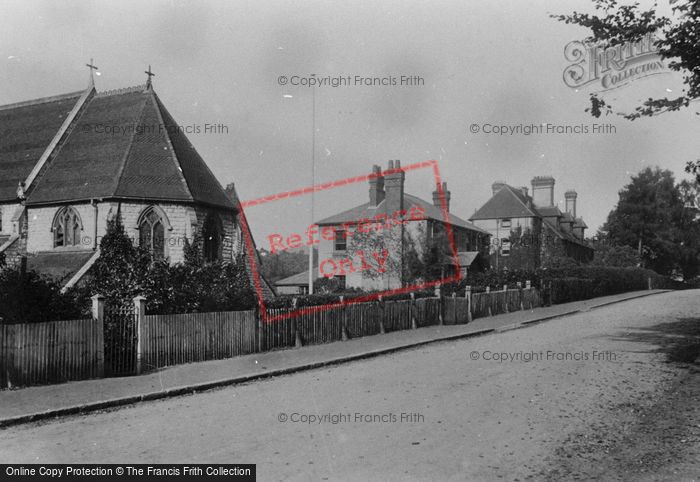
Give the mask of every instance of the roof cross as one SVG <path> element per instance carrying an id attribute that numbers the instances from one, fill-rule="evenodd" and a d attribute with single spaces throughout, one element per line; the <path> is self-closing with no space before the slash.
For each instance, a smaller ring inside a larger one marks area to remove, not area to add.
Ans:
<path id="1" fill-rule="evenodd" d="M 91 58 L 90 61 L 91 62 L 85 65 L 91 70 L 89 70 L 90 74 L 90 78 L 91 84 L 94 84 L 94 77 L 93 75 L 94 71 L 98 70 L 98 67 L 94 65 L 94 59 Z"/>
<path id="2" fill-rule="evenodd" d="M 152 74 L 150 63 L 147 71 L 144 71 L 144 73 L 146 73 L 148 77 L 146 85 L 148 89 L 149 88 L 150 88 L 152 83 L 150 78 L 156 75 L 153 72 Z"/>

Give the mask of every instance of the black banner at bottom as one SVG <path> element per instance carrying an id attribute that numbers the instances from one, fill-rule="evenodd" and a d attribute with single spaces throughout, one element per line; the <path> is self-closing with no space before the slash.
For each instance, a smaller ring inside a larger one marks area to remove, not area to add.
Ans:
<path id="1" fill-rule="evenodd" d="M 152 478 L 185 478 L 189 480 L 223 480 L 256 481 L 256 464 L 250 464 L 0 464 L 0 480 L 50 480 L 79 478 L 83 480 L 113 478 L 117 480 L 137 480 L 145 477 Z"/>

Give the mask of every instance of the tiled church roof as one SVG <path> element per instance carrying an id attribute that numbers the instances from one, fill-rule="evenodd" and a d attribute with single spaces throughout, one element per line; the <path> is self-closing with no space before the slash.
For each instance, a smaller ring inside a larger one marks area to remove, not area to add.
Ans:
<path id="1" fill-rule="evenodd" d="M 56 134 L 64 121 L 78 100 L 82 92 L 79 92 L 3 106 L 0 106 L 0 201 L 15 201 L 17 197 L 17 190 L 19 183 L 25 180 Z"/>
<path id="2" fill-rule="evenodd" d="M 140 199 L 181 202 L 195 202 L 228 209 L 236 209 L 222 187 L 153 91 L 145 85 L 93 95 L 88 98 L 80 113 L 72 122 L 66 136 L 37 178 L 27 190 L 27 205 L 90 200 L 96 198 Z M 18 182 L 24 181 L 78 99 L 79 93 L 46 100 L 40 100 L 13 106 L 0 107 L 0 200 L 15 200 Z"/>

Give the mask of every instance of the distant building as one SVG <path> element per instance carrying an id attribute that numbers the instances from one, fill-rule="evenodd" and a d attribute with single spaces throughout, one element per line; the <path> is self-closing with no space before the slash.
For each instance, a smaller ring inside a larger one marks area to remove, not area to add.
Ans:
<path id="1" fill-rule="evenodd" d="M 477 226 L 491 233 L 490 263 L 493 268 L 512 268 L 533 269 L 539 267 L 549 259 L 557 257 L 569 257 L 584 263 L 593 259 L 593 250 L 585 240 L 585 230 L 587 226 L 581 217 L 577 217 L 577 191 L 570 190 L 565 193 L 565 212 L 561 211 L 554 202 L 554 178 L 550 176 L 538 176 L 531 180 L 532 196 L 526 187 L 514 187 L 499 181 L 492 183 L 492 197 L 469 218 Z"/>
<path id="2" fill-rule="evenodd" d="M 369 182 L 369 201 L 337 214 L 318 221 L 319 230 L 333 236 L 320 236 L 317 278 L 333 274 L 342 278 L 346 286 L 365 289 L 394 289 L 405 285 L 403 274 L 409 259 L 408 244 L 412 244 L 423 255 L 428 247 L 440 243 L 445 252 L 450 250 L 444 244 L 446 225 L 450 226 L 454 236 L 454 241 L 463 273 L 477 264 L 480 256 L 488 256 L 489 232 L 449 212 L 451 194 L 445 182 L 434 190 L 432 203 L 404 192 L 405 175 L 398 160 L 389 162 L 387 171 L 383 172 L 379 166 L 373 166 L 373 175 Z M 372 265 L 374 253 L 369 249 L 364 250 L 364 259 L 358 259 L 359 249 L 353 245 L 358 235 L 354 233 L 363 226 L 367 227 L 367 245 L 384 236 L 389 240 L 385 245 L 388 250 L 386 262 L 390 266 L 385 272 L 372 277 L 360 268 L 366 262 Z M 395 219 L 399 216 L 407 222 L 393 224 L 392 229 L 375 229 L 379 224 L 376 219 Z M 445 257 L 442 261 L 445 267 L 445 277 L 454 274 L 454 259 Z M 443 214 L 441 197 L 444 197 L 447 219 Z M 330 270 L 339 266 L 337 270 Z"/>
<path id="3" fill-rule="evenodd" d="M 275 290 L 278 295 L 282 295 L 297 294 L 301 295 L 308 294 L 309 281 L 308 270 L 295 274 L 286 278 L 279 280 L 274 283 Z"/>

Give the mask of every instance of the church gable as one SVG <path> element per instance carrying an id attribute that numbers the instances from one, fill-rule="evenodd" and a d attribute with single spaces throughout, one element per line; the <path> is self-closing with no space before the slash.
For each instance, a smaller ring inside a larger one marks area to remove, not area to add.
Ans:
<path id="1" fill-rule="evenodd" d="M 0 202 L 7 201 L 15 201 L 17 197 L 17 189 L 20 182 L 24 182 L 44 152 L 58 132 L 62 124 L 68 116 L 83 92 L 77 92 L 54 97 L 9 105 L 0 107 L 0 126 L 2 126 L 2 135 L 0 135 Z"/>
<path id="2" fill-rule="evenodd" d="M 220 184 L 154 93 L 151 87 L 140 86 L 132 88 L 98 94 L 89 100 L 81 115 L 73 122 L 67 139 L 27 192 L 27 205 L 35 205 L 114 198 L 193 203 L 233 210 L 237 210 Z"/>
<path id="3" fill-rule="evenodd" d="M 82 115 L 74 123 L 72 132 L 61 149 L 29 192 L 27 200 L 27 205 L 92 199 L 113 196 L 125 157 L 132 139 L 131 133 L 123 133 L 138 122 L 145 100 L 144 96 L 138 91 L 119 95 L 96 96 L 92 99 Z M 108 129 L 116 132 L 104 132 Z"/>
<path id="4" fill-rule="evenodd" d="M 130 148 L 115 193 L 116 197 L 164 199 L 186 201 L 194 201 L 189 191 L 183 173 L 179 170 L 176 156 L 167 136 L 167 130 L 161 127 L 163 123 L 157 109 L 156 101 L 153 95 L 143 94 L 146 98 L 137 126 L 143 127 L 134 133 Z"/>
<path id="5" fill-rule="evenodd" d="M 236 209 L 224 190 L 202 158 L 184 134 L 176 129 L 178 125 L 169 113 L 156 94 L 153 94 L 164 123 L 170 133 L 169 138 L 174 150 L 191 195 L 196 201 L 210 205 L 231 209 Z"/>

